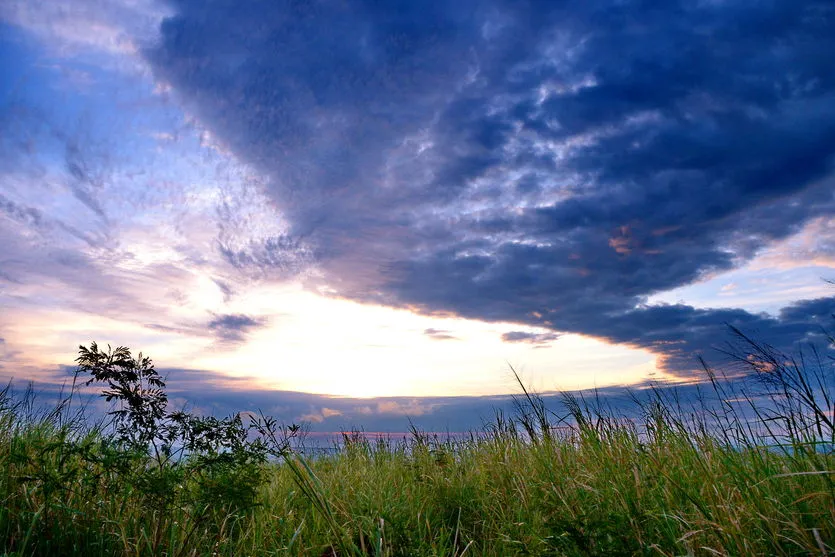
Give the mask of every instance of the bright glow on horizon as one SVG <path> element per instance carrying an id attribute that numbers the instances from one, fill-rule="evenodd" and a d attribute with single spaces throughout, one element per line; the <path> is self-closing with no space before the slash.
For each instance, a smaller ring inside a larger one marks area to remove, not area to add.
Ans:
<path id="1" fill-rule="evenodd" d="M 369 305 L 319 295 L 296 285 L 261 286 L 241 295 L 223 311 L 263 317 L 268 324 L 250 334 L 245 344 L 225 345 L 186 326 L 179 330 L 157 330 L 136 323 L 69 310 L 26 311 L 8 342 L 25 347 L 27 363 L 47 370 L 72 363 L 77 345 L 96 340 L 99 344 L 124 345 L 152 356 L 158 367 L 198 369 L 250 380 L 246 387 L 353 397 L 498 395 L 518 391 L 507 364 L 513 365 L 536 390 L 575 389 L 637 383 L 655 373 L 654 356 L 579 335 L 567 334 L 545 346 L 503 342 L 501 334 L 511 331 L 540 331 L 511 324 L 494 324 L 462 319 L 421 316 L 408 311 Z M 187 303 L 176 312 L 182 318 L 203 316 L 219 307 L 223 296 L 216 284 L 199 275 L 193 279 Z M 455 338 L 438 340 L 425 333 L 428 328 Z M 45 372 L 43 380 L 56 379 Z"/>
<path id="2" fill-rule="evenodd" d="M 257 315 L 259 310 L 276 316 L 267 327 L 252 334 L 247 344 L 234 351 L 214 351 L 195 361 L 204 369 L 235 369 L 237 374 L 255 377 L 274 388 L 354 397 L 474 395 L 502 394 L 516 391 L 507 364 L 513 365 L 532 377 L 539 389 L 577 388 L 637 382 L 646 378 L 647 363 L 652 364 L 654 356 L 575 335 L 565 335 L 549 346 L 536 348 L 528 344 L 503 342 L 501 336 L 504 332 L 530 329 L 510 324 L 491 324 L 470 320 L 422 316 L 407 311 L 323 297 L 297 287 L 282 289 L 268 287 L 251 292 L 235 309 L 248 315 Z M 425 329 L 434 329 L 454 338 L 438 340 L 424 333 Z M 624 363 L 631 368 L 625 374 Z"/>

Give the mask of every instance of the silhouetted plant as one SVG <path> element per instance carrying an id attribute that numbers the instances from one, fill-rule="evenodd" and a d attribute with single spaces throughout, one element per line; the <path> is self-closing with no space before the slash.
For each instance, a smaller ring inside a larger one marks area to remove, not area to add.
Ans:
<path id="1" fill-rule="evenodd" d="M 528 389 L 513 366 L 508 365 L 522 391 L 525 398 L 513 396 L 512 401 L 515 408 L 517 421 L 532 442 L 541 442 L 549 443 L 552 439 L 552 432 L 553 426 L 551 420 L 553 413 L 547 409 L 543 398 L 538 394 Z"/>
<path id="2" fill-rule="evenodd" d="M 140 353 L 136 358 L 132 357 L 129 349 L 121 346 L 114 350 L 108 345 L 107 351 L 100 350 L 94 341 L 89 348 L 79 345 L 78 373 L 92 375 L 85 384 L 102 383 L 106 385 L 102 393 L 107 402 L 118 401 L 119 407 L 109 413 L 114 416 L 116 433 L 120 442 L 129 444 L 133 447 L 146 447 L 160 437 L 165 416 L 168 399 L 165 390 L 165 382 L 155 369 L 151 359 Z"/>
<path id="3" fill-rule="evenodd" d="M 187 537 L 194 535 L 200 527 L 210 530 L 225 528 L 227 536 L 234 529 L 235 517 L 256 505 L 259 491 L 265 480 L 264 465 L 270 456 L 285 457 L 290 453 L 292 441 L 303 434 L 302 428 L 295 424 L 286 427 L 273 418 L 262 414 L 249 417 L 245 424 L 241 413 L 225 418 L 195 415 L 182 411 L 169 412 L 165 381 L 155 369 L 152 360 L 141 353 L 135 358 L 127 347 L 101 349 L 94 341 L 89 348 L 80 345 L 77 374 L 90 376 L 85 385 L 103 384 L 102 398 L 117 405 L 109 413 L 113 418 L 113 439 L 125 459 L 100 460 L 101 465 L 116 467 L 142 495 L 157 518 L 152 534 L 154 551 L 160 550 L 166 530 L 170 529 L 170 509 L 176 505 L 190 517 Z"/>
<path id="4" fill-rule="evenodd" d="M 769 429 L 771 436 L 775 438 L 784 437 L 792 447 L 793 451 L 806 450 L 817 451 L 821 449 L 832 451 L 835 444 L 835 356 L 823 354 L 814 344 L 801 348 L 794 354 L 788 354 L 767 343 L 755 339 L 739 329 L 731 326 L 731 330 L 736 340 L 725 353 L 756 378 L 771 405 L 756 405 L 749 401 L 752 409 Z M 835 337 L 825 329 L 821 330 L 829 347 L 835 347 Z M 769 424 L 774 424 L 773 430 Z"/>

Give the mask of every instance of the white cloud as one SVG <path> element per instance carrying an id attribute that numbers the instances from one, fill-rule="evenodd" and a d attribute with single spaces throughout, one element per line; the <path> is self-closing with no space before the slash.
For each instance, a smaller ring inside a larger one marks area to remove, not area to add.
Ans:
<path id="1" fill-rule="evenodd" d="M 72 57 L 82 54 L 98 54 L 109 58 L 113 69 L 145 71 L 145 65 L 138 56 L 141 46 L 156 40 L 161 20 L 169 14 L 169 10 L 156 0 L 74 0 L 67 2 L 60 0 L 43 0 L 35 2 L 28 0 L 7 0 L 0 5 L 0 19 L 24 29 L 36 36 L 51 56 Z"/>

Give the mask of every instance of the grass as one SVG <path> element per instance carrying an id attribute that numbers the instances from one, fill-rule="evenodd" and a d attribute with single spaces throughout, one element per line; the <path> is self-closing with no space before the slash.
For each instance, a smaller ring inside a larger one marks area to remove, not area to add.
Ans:
<path id="1" fill-rule="evenodd" d="M 640 419 L 624 419 L 595 400 L 565 393 L 562 399 L 565 416 L 554 414 L 535 393 L 523 391 L 514 416 L 497 415 L 493 423 L 463 440 L 444 439 L 413 430 L 409 440 L 394 442 L 346 435 L 340 452 L 308 461 L 282 444 L 278 459 L 207 460 L 197 452 L 168 462 L 117 442 L 104 426 L 93 426 L 67 403 L 47 412 L 37 412 L 30 396 L 13 398 L 7 389 L 0 394 L 0 550 L 9 555 L 315 555 L 670 555 L 832 555 L 835 550 L 835 468 L 831 364 L 821 359 L 791 359 L 738 333 L 744 349 L 739 361 L 760 384 L 755 396 L 708 368 L 707 386 L 715 396 L 685 404 L 667 390 L 656 389 L 636 401 Z"/>

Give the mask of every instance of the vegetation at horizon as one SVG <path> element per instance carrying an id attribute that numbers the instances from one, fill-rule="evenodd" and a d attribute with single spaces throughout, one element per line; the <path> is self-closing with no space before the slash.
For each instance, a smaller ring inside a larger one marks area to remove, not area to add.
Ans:
<path id="1" fill-rule="evenodd" d="M 446 555 L 831 555 L 835 550 L 835 415 L 833 359 L 810 348 L 805 354 L 786 355 L 736 330 L 738 371 L 757 381 L 757 393 L 705 365 L 706 387 L 714 395 L 683 402 L 672 390 L 656 389 L 634 400 L 641 419 L 626 419 L 592 397 L 564 392 L 562 416 L 521 383 L 514 416 L 497 412 L 493 421 L 464 440 L 425 434 L 415 428 L 403 443 L 346 434 L 339 452 L 308 460 L 296 449 L 304 429 L 263 415 L 237 415 L 222 419 L 169 410 L 164 384 L 149 358 L 122 348 L 80 347 L 77 378 L 100 390 L 115 405 L 107 417 L 93 423 L 77 403 L 75 383 L 55 408 L 39 411 L 32 395 L 14 397 L 8 388 L 0 394 L 0 548 L 7 555 L 129 555 L 206 556 L 280 555 L 345 556 Z"/>

